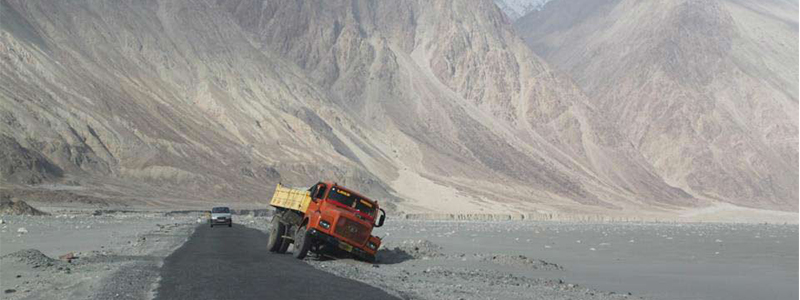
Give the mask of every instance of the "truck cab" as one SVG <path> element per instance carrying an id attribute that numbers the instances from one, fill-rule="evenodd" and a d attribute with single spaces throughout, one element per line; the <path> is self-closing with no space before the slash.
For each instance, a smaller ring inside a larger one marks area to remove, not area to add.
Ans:
<path id="1" fill-rule="evenodd" d="M 298 258 L 304 258 L 308 251 L 319 253 L 345 252 L 365 261 L 374 261 L 377 251 L 381 244 L 381 239 L 371 234 L 373 228 L 382 226 L 385 220 L 385 213 L 376 202 L 352 190 L 332 182 L 320 182 L 307 189 L 307 198 L 295 196 L 298 200 L 287 201 L 293 191 L 279 185 L 271 203 L 277 209 L 270 238 L 269 249 L 274 252 L 285 252 L 290 242 L 295 244 L 293 255 Z M 293 193 L 300 193 L 295 189 Z"/>

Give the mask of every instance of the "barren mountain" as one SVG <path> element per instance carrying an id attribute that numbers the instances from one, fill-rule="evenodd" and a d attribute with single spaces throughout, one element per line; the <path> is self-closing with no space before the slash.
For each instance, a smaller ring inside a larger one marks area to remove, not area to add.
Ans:
<path id="1" fill-rule="evenodd" d="M 570 74 L 596 107 L 607 114 L 624 136 L 669 184 L 679 187 L 696 197 L 751 207 L 797 211 L 798 202 L 798 1 L 769 0 L 765 1 L 713 0 L 707 1 L 559 0 L 549 3 L 542 11 L 529 14 L 515 23 L 517 31 L 534 51 L 559 69 Z"/>
<path id="2" fill-rule="evenodd" d="M 664 181 L 651 161 L 617 129 L 621 125 L 585 96 L 569 77 L 551 69 L 518 38 L 508 20 L 492 1 L 236 1 L 65 2 L 3 1 L 0 58 L 0 108 L 3 151 L 12 154 L 2 162 L 2 181 L 6 187 L 51 189 L 171 205 L 207 205 L 211 200 L 263 205 L 277 182 L 303 187 L 321 179 L 335 180 L 408 212 L 481 213 L 563 212 L 625 214 L 673 211 L 705 203 Z"/>
<path id="3" fill-rule="evenodd" d="M 229 14 L 211 2 L 140 2 L 118 3 L 2 1 L 1 93 L 3 152 L 11 154 L 3 160 L 2 179 L 6 184 L 29 184 L 58 183 L 46 187 L 87 193 L 100 192 L 110 196 L 132 197 L 152 202 L 166 201 L 187 204 L 191 200 L 239 202 L 257 200 L 263 202 L 271 188 L 281 180 L 289 184 L 306 185 L 311 178 L 333 178 L 379 197 L 387 197 L 389 188 L 360 164 L 329 124 L 334 118 L 321 119 L 320 114 L 335 114 L 342 124 L 350 117 L 329 105 L 328 99 L 295 65 L 254 48 Z"/>

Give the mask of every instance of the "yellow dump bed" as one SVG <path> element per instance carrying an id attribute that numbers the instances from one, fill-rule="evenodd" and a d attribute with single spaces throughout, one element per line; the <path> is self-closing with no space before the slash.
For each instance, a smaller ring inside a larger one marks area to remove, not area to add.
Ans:
<path id="1" fill-rule="evenodd" d="M 278 183 L 273 196 L 270 205 L 277 207 L 300 211 L 300 212 L 305 213 L 311 200 L 310 192 L 306 190 L 296 189 L 285 187 Z"/>

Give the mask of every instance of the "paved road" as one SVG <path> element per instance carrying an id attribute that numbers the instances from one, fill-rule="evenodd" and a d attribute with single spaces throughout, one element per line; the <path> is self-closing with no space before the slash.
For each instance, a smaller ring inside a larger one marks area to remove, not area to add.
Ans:
<path id="1" fill-rule="evenodd" d="M 200 226 L 185 244 L 167 257 L 161 270 L 161 279 L 156 298 L 173 300 L 184 299 L 373 299 L 396 299 L 381 290 L 359 282 L 335 276 L 316 269 L 286 254 L 271 254 L 266 249 L 268 235 L 260 231 L 234 224 L 232 228 L 218 226 L 210 229 L 207 225 Z"/>

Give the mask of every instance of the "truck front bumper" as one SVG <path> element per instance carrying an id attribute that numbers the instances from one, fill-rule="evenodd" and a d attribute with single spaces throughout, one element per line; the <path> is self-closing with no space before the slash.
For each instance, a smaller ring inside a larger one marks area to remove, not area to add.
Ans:
<path id="1" fill-rule="evenodd" d="M 309 234 L 316 239 L 325 243 L 333 247 L 352 254 L 361 258 L 367 260 L 374 258 L 374 254 L 371 254 L 358 247 L 351 245 L 343 241 L 341 241 L 337 238 L 312 228 L 309 230 Z"/>

